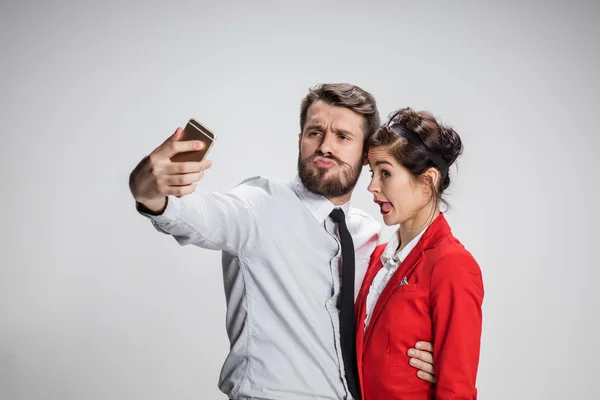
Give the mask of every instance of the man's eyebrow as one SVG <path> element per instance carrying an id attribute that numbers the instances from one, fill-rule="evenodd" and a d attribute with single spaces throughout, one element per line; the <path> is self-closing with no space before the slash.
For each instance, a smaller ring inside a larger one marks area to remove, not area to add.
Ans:
<path id="1" fill-rule="evenodd" d="M 315 123 L 311 123 L 305 127 L 305 130 L 309 130 L 313 129 L 322 130 L 323 128 L 321 124 Z"/>
<path id="2" fill-rule="evenodd" d="M 305 130 L 313 130 L 313 129 L 321 131 L 325 129 L 324 128 L 322 124 L 316 123 L 310 123 L 312 124 L 308 124 L 305 128 Z M 336 133 L 346 135 L 351 137 L 355 137 L 358 136 L 354 133 L 348 130 L 344 129 L 336 129 L 335 131 Z"/>
<path id="3" fill-rule="evenodd" d="M 336 132 L 337 133 L 345 135 L 352 137 L 356 137 L 356 134 L 348 130 L 344 129 L 337 129 Z"/>

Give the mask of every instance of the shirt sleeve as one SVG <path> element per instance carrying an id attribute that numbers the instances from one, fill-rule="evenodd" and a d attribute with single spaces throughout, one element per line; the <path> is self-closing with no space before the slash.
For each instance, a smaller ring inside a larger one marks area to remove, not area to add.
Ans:
<path id="1" fill-rule="evenodd" d="M 484 291 L 480 268 L 473 258 L 465 255 L 458 254 L 445 257 L 436 264 L 433 270 L 431 281 L 431 294 L 432 316 L 434 332 L 434 369 L 437 377 L 436 394 L 436 400 L 477 400 L 476 380 L 480 351 L 480 343 L 482 328 L 482 306 Z"/>
<path id="2" fill-rule="evenodd" d="M 223 250 L 234 254 L 238 254 L 249 251 L 256 245 L 259 234 L 258 230 L 260 215 L 265 208 L 267 199 L 272 198 L 265 178 L 254 178 L 245 181 L 229 192 L 207 192 L 199 190 L 191 194 L 182 197 L 168 196 L 167 205 L 162 214 L 156 215 L 148 212 L 138 205 L 137 210 L 143 215 L 150 219 L 157 230 L 174 237 L 181 246 L 191 244 L 204 248 L 215 250 Z"/>

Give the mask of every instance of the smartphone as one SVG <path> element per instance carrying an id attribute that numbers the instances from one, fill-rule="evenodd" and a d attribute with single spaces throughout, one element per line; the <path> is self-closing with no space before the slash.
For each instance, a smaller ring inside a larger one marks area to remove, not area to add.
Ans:
<path id="1" fill-rule="evenodd" d="M 205 159 L 208 153 L 212 147 L 216 139 L 216 137 L 213 132 L 195 119 L 190 119 L 185 128 L 179 141 L 199 140 L 204 144 L 204 148 L 200 150 L 178 153 L 171 158 L 171 161 L 176 162 L 201 161 Z"/>

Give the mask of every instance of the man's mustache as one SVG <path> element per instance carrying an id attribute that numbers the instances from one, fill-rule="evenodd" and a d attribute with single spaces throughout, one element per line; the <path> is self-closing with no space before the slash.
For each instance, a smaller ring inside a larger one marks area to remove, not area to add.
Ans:
<path id="1" fill-rule="evenodd" d="M 339 165 L 350 165 L 333 155 L 325 155 L 322 153 L 316 153 L 306 159 L 306 161 L 313 161 L 316 157 L 320 157 L 325 159 L 332 160 L 338 164 Z"/>

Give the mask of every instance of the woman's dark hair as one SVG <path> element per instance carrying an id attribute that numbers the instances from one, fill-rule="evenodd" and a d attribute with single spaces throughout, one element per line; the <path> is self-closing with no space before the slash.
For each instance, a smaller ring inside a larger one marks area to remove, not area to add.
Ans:
<path id="1" fill-rule="evenodd" d="M 428 176 L 423 174 L 430 168 L 435 168 L 441 173 L 437 188 L 431 180 L 425 182 L 430 186 L 432 195 L 435 197 L 436 203 L 441 201 L 447 206 L 447 201 L 441 197 L 450 184 L 449 168 L 463 152 L 463 146 L 460 137 L 451 127 L 439 123 L 433 115 L 426 111 L 416 111 L 408 107 L 399 110 L 391 115 L 388 123 L 381 126 L 368 141 L 368 148 L 386 147 L 399 164 L 405 167 L 417 181 L 427 180 Z"/>

